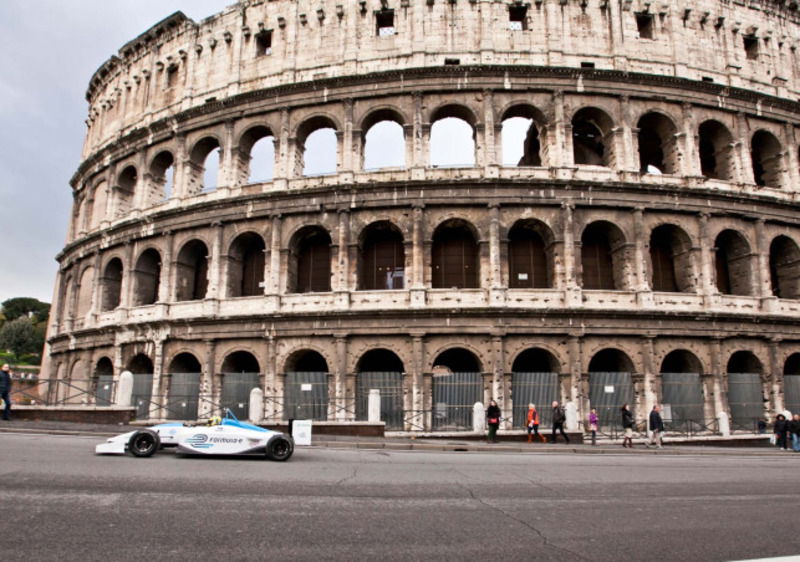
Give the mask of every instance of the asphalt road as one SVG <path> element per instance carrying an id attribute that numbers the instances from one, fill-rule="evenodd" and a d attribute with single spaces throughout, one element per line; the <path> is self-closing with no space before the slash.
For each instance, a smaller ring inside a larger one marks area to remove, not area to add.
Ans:
<path id="1" fill-rule="evenodd" d="M 732 560 L 800 553 L 800 454 L 749 456 L 522 454 L 399 452 L 355 450 L 301 449 L 286 463 L 237 458 L 188 458 L 167 452 L 148 459 L 93 455 L 96 438 L 0 433 L 0 559 L 5 560 L 375 560 Z"/>

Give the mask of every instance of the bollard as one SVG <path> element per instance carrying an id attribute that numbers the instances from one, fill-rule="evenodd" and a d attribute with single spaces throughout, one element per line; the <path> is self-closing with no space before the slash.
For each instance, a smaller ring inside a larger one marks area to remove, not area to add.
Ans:
<path id="1" fill-rule="evenodd" d="M 260 422 L 263 418 L 264 410 L 264 392 L 259 388 L 253 388 L 250 393 L 249 400 L 249 408 L 248 417 L 251 422 L 256 423 Z"/>
<path id="2" fill-rule="evenodd" d="M 130 407 L 131 405 L 133 386 L 133 374 L 129 371 L 123 371 L 120 375 L 118 383 L 116 402 L 117 405 L 121 407 Z"/>
<path id="3" fill-rule="evenodd" d="M 485 409 L 482 403 L 476 402 L 473 406 L 473 431 L 476 433 L 482 433 L 486 431 L 486 419 Z"/>
<path id="4" fill-rule="evenodd" d="M 368 396 L 368 422 L 380 422 L 381 404 L 380 389 L 370 389 Z"/>
<path id="5" fill-rule="evenodd" d="M 718 420 L 720 434 L 723 436 L 730 436 L 731 432 L 730 428 L 730 424 L 728 416 L 726 412 L 720 412 Z"/>
<path id="6" fill-rule="evenodd" d="M 566 425 L 566 431 L 571 432 L 578 431 L 578 423 L 577 406 L 574 402 L 569 402 L 565 405 Z"/>

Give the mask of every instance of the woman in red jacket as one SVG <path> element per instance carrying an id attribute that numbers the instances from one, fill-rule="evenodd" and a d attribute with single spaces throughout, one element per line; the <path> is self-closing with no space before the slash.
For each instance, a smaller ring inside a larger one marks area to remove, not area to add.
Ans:
<path id="1" fill-rule="evenodd" d="M 534 404 L 530 403 L 527 415 L 528 442 L 531 443 L 533 440 L 533 434 L 544 443 L 545 438 L 539 434 L 538 430 L 540 422 L 539 415 Z"/>

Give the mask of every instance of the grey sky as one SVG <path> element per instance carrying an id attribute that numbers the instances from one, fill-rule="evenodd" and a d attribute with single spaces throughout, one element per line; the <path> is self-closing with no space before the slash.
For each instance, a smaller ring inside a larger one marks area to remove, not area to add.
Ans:
<path id="1" fill-rule="evenodd" d="M 84 95 L 89 80 L 96 69 L 125 43 L 178 9 L 197 22 L 235 2 L 227 0 L 1 0 L 0 6 L 0 171 L 0 301 L 16 296 L 31 296 L 50 303 L 57 266 L 54 258 L 63 246 L 72 202 L 69 180 L 77 168 L 84 135 L 87 106 Z"/>

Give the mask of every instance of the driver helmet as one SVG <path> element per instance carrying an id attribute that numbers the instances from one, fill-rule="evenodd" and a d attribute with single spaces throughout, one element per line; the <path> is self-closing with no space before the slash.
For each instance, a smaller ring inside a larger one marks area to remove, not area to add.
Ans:
<path id="1" fill-rule="evenodd" d="M 214 416 L 210 418 L 209 417 L 207 424 L 210 426 L 220 425 L 222 421 L 220 416 Z"/>

